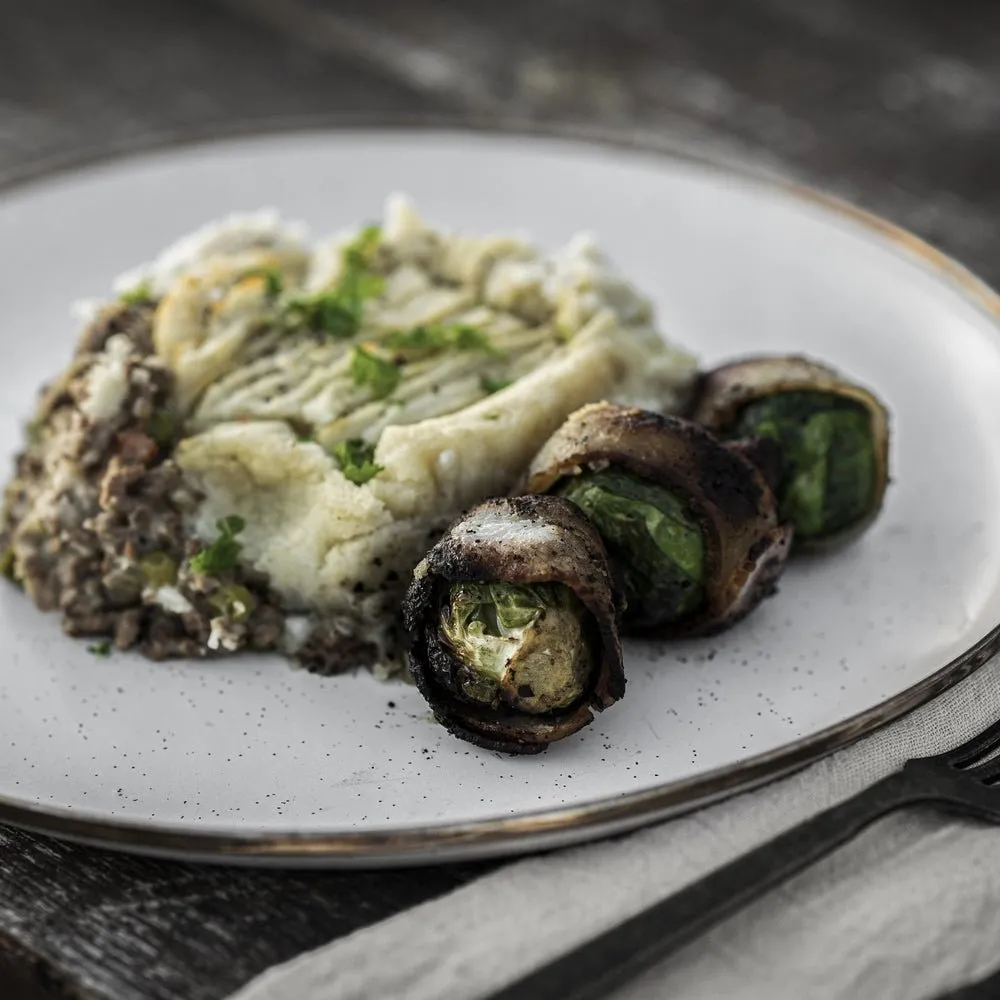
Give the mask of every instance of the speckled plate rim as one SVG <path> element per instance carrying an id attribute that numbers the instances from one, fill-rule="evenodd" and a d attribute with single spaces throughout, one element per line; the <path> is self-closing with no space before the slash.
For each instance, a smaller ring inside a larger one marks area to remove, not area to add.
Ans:
<path id="1" fill-rule="evenodd" d="M 183 831 L 167 825 L 91 819 L 65 810 L 22 805 L 0 796 L 0 823 L 94 846 L 140 854 L 211 863 L 295 867 L 383 867 L 439 863 L 523 854 L 610 836 L 688 812 L 738 792 L 746 792 L 806 766 L 928 702 L 978 669 L 1000 651 L 1000 622 L 972 646 L 919 683 L 842 722 L 747 760 L 645 791 L 609 797 L 585 805 L 535 811 L 469 823 L 430 825 L 390 831 L 293 835 Z M 905 229 L 816 188 L 800 184 L 761 163 L 749 163 L 688 141 L 650 133 L 633 134 L 598 126 L 533 122 L 516 118 L 449 114 L 342 114 L 250 120 L 178 132 L 149 133 L 122 142 L 38 160 L 0 176 L 0 199 L 11 191 L 91 167 L 178 148 L 273 136 L 341 131 L 411 130 L 560 139 L 663 156 L 761 183 L 794 200 L 809 202 L 921 266 L 1000 326 L 1000 295 L 960 264 Z"/>

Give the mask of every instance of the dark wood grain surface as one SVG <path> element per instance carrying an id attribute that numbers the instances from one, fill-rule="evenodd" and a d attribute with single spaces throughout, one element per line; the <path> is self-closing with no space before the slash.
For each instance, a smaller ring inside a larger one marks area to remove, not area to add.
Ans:
<path id="1" fill-rule="evenodd" d="M 9 829 L 0 833 L 0 975 L 4 970 L 3 939 L 8 939 L 8 965 L 15 969 L 31 957 L 24 997 L 62 996 L 124 1000 L 206 1000 L 226 995 L 262 969 L 447 891 L 476 874 L 475 866 L 452 866 L 428 870 L 344 873 L 260 871 L 157 862 L 60 844 Z"/>
<path id="2" fill-rule="evenodd" d="M 0 181 L 97 148 L 116 148 L 159 132 L 210 131 L 227 123 L 350 111 L 406 113 L 460 112 L 594 123 L 631 135 L 680 139 L 779 169 L 864 204 L 926 236 L 996 284 L 1000 272 L 1000 6 L 987 2 L 928 3 L 856 0 L 615 0 L 466 0 L 143 0 L 0 0 Z M 192 866 L 121 857 L 0 828 L 0 1000 L 217 1000 L 268 966 L 448 890 L 482 871 L 474 865 L 376 873 L 287 873 Z"/>

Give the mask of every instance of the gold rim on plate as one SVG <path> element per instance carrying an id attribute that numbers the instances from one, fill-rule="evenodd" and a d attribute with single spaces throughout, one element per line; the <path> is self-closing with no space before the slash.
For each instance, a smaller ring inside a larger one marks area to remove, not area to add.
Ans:
<path id="1" fill-rule="evenodd" d="M 976 643 L 919 683 L 848 719 L 772 751 L 700 775 L 641 792 L 618 795 L 589 803 L 461 824 L 422 826 L 390 831 L 293 834 L 189 832 L 166 825 L 92 819 L 64 810 L 22 805 L 0 797 L 0 822 L 64 839 L 136 853 L 232 864 L 377 867 L 435 863 L 524 853 L 612 835 L 701 807 L 738 791 L 745 791 L 793 772 L 841 748 L 927 702 L 971 674 L 1000 651 L 1000 623 Z M 342 130 L 426 130 L 563 139 L 658 155 L 755 180 L 852 223 L 932 272 L 993 319 L 1000 319 L 1000 296 L 961 265 L 911 233 L 878 216 L 811 187 L 792 182 L 770 171 L 647 134 L 638 137 L 599 127 L 542 124 L 516 119 L 482 119 L 470 116 L 343 114 L 230 123 L 207 130 L 152 134 L 121 144 L 38 161 L 0 179 L 0 196 L 19 187 L 89 167 L 140 155 L 227 140 Z"/>

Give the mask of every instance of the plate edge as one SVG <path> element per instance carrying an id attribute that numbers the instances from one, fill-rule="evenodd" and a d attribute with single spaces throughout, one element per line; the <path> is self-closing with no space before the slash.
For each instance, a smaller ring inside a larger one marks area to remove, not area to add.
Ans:
<path id="1" fill-rule="evenodd" d="M 195 833 L 160 824 L 120 823 L 74 816 L 71 811 L 25 806 L 0 796 L 0 822 L 67 840 L 137 853 L 236 864 L 345 867 L 430 863 L 522 853 L 618 833 L 679 814 L 792 773 L 919 707 L 971 674 L 1000 651 L 1000 623 L 975 644 L 922 681 L 869 709 L 824 730 L 743 762 L 654 789 L 602 799 L 592 803 L 461 824 L 424 826 L 388 832 L 286 835 Z M 411 129 L 563 139 L 677 159 L 765 184 L 846 220 L 935 275 L 993 319 L 1000 319 L 1000 296 L 964 266 L 904 228 L 823 190 L 799 183 L 761 163 L 742 160 L 666 136 L 582 124 L 537 122 L 526 119 L 462 114 L 340 114 L 237 120 L 226 125 L 146 134 L 117 143 L 36 160 L 0 177 L 0 195 L 78 171 L 156 152 L 243 139 L 323 131 Z"/>

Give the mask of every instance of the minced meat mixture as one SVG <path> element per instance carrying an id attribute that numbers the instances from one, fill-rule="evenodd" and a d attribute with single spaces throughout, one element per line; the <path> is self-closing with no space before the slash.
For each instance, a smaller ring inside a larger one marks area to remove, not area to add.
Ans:
<path id="1" fill-rule="evenodd" d="M 152 302 L 110 306 L 84 331 L 70 366 L 56 382 L 44 388 L 28 432 L 28 447 L 17 457 L 15 476 L 6 489 L 0 536 L 3 569 L 42 610 L 60 610 L 64 631 L 73 636 L 109 637 L 118 649 L 137 648 L 150 658 L 201 657 L 246 649 L 263 650 L 278 647 L 284 632 L 284 615 L 266 577 L 235 563 L 205 569 L 197 557 L 205 547 L 184 528 L 201 498 L 169 456 L 176 431 L 170 408 L 173 374 L 152 354 Z"/>

